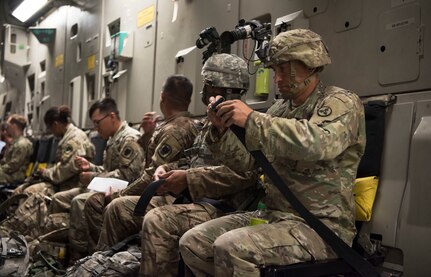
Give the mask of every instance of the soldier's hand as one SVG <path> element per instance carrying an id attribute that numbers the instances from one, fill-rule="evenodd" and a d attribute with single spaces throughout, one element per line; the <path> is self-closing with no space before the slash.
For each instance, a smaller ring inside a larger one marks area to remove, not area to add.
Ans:
<path id="1" fill-rule="evenodd" d="M 188 184 L 187 181 L 186 170 L 171 170 L 171 171 L 159 176 L 159 178 L 164 179 L 166 179 L 165 180 L 158 190 L 159 193 L 163 193 L 170 192 L 174 194 L 174 195 L 178 195 L 187 188 Z"/>
<path id="2" fill-rule="evenodd" d="M 234 124 L 240 127 L 245 127 L 246 122 L 249 114 L 254 111 L 243 102 L 239 100 L 229 100 L 219 104 L 217 107 L 217 111 L 216 115 L 220 118 L 222 123 L 224 127 L 229 127 Z"/>
<path id="3" fill-rule="evenodd" d="M 79 176 L 79 179 L 82 185 L 84 186 L 88 186 L 89 182 L 90 183 L 94 176 L 94 173 L 92 172 L 81 172 Z"/>
<path id="4" fill-rule="evenodd" d="M 74 161 L 75 165 L 79 170 L 84 171 L 88 171 L 90 168 L 90 162 L 83 157 L 77 156 L 75 156 Z"/>
<path id="5" fill-rule="evenodd" d="M 120 190 L 116 188 L 112 188 L 111 185 L 108 190 L 107 192 L 106 190 L 105 197 L 107 197 L 111 198 L 111 196 L 115 193 L 119 191 Z"/>
<path id="6" fill-rule="evenodd" d="M 156 126 L 157 121 L 162 117 L 160 115 L 156 115 L 156 112 L 148 112 L 144 114 L 140 127 L 142 128 L 145 134 L 153 132 Z"/>
<path id="7" fill-rule="evenodd" d="M 217 116 L 215 111 L 212 109 L 212 105 L 219 99 L 223 96 L 218 95 L 215 97 L 210 97 L 209 99 L 210 103 L 207 108 L 207 118 L 212 122 L 213 126 L 217 128 L 220 134 L 223 134 L 226 130 L 227 129 L 224 125 L 220 117 Z M 216 110 L 218 106 L 219 105 L 217 105 Z"/>
<path id="8" fill-rule="evenodd" d="M 164 167 L 162 166 L 158 166 L 153 175 L 153 179 L 156 181 L 160 179 L 161 179 L 160 176 L 166 174 L 166 171 Z"/>

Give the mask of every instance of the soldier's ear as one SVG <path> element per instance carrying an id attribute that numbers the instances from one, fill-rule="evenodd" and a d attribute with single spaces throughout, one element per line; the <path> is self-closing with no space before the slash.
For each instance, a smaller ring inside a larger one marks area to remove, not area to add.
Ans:
<path id="1" fill-rule="evenodd" d="M 160 95 L 160 102 L 164 102 L 166 97 L 164 92 L 162 91 Z"/>

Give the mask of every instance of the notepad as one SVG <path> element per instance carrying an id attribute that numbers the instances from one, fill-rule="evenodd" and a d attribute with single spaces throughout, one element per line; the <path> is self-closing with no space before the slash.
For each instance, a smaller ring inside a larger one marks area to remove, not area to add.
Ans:
<path id="1" fill-rule="evenodd" d="M 91 190 L 101 192 L 105 192 L 105 193 L 109 191 L 110 187 L 115 191 L 116 190 L 121 190 L 127 187 L 128 183 L 127 181 L 115 178 L 94 177 L 90 183 L 87 188 Z"/>

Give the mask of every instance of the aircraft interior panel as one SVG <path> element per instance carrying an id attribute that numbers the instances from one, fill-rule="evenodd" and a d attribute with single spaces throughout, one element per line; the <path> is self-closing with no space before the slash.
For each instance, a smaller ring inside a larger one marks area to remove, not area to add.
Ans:
<path id="1" fill-rule="evenodd" d="M 4 0 L 0 5 L 0 26 L 4 26 L 1 32 L 0 119 L 12 113 L 24 114 L 30 123 L 29 134 L 41 136 L 47 133 L 43 117 L 48 108 L 54 105 L 66 104 L 71 108 L 73 121 L 80 127 L 89 130 L 93 125 L 88 115 L 88 109 L 96 100 L 109 96 L 117 101 L 122 119 L 137 125 L 145 112 L 154 111 L 160 114 L 160 93 L 165 79 L 172 74 L 185 74 L 194 85 L 194 93 L 189 110 L 196 116 L 205 116 L 206 109 L 201 100 L 203 55 L 220 50 L 217 35 L 238 30 L 241 24 L 251 24 L 255 19 L 272 34 L 294 28 L 309 28 L 322 36 L 328 48 L 332 63 L 319 74 L 326 85 L 334 85 L 354 91 L 364 100 L 392 95 L 396 101 L 387 107 L 384 145 L 379 185 L 371 221 L 363 224 L 362 231 L 382 236 L 382 244 L 399 250 L 397 261 L 393 263 L 394 270 L 402 270 L 405 276 L 431 276 L 431 214 L 431 195 L 429 158 L 431 154 L 431 0 L 359 0 L 355 1 L 335 0 L 194 0 L 140 0 L 83 0 L 63 1 L 27 23 L 19 21 L 11 15 L 10 7 L 16 7 L 21 0 Z M 263 49 L 268 41 L 242 37 L 229 44 L 230 52 L 249 60 L 250 90 L 242 99 L 255 110 L 266 110 L 279 95 L 274 79 L 274 73 L 259 62 L 254 50 Z M 216 27 L 216 35 L 210 27 Z M 47 36 L 38 37 L 41 32 Z M 396 265 L 401 259 L 403 265 Z"/>

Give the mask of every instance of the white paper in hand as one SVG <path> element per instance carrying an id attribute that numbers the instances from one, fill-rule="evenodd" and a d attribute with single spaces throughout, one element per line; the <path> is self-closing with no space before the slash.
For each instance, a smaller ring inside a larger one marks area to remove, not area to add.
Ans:
<path id="1" fill-rule="evenodd" d="M 127 187 L 128 183 L 129 182 L 120 179 L 114 178 L 113 178 L 94 177 L 90 183 L 87 188 L 94 191 L 103 192 L 108 192 L 111 186 L 114 191 L 117 190 L 121 190 Z"/>
<path id="2" fill-rule="evenodd" d="M 0 140 L 0 153 L 2 150 L 6 145 L 6 143 L 5 142 Z"/>

